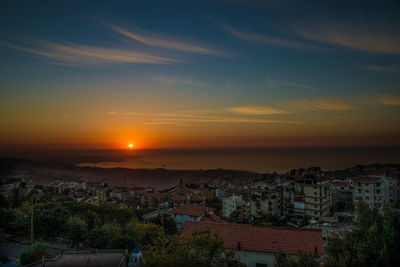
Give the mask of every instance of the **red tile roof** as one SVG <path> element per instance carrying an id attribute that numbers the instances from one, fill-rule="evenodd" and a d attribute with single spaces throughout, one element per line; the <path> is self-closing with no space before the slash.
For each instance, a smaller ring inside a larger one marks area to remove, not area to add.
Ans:
<path id="1" fill-rule="evenodd" d="M 175 201 L 186 201 L 187 200 L 187 196 L 181 195 L 177 195 L 179 196 L 174 196 L 173 199 Z"/>
<path id="2" fill-rule="evenodd" d="M 240 243 L 240 250 L 273 253 L 283 252 L 292 255 L 297 255 L 302 251 L 314 253 L 317 251 L 319 256 L 325 256 L 322 236 L 322 232 L 319 230 L 302 230 L 289 228 L 271 227 L 257 226 L 246 224 L 230 224 L 199 222 L 195 222 L 187 221 L 183 230 L 182 234 L 189 234 L 194 230 L 208 229 L 212 232 L 216 233 L 223 239 L 225 247 L 233 249 L 237 249 Z"/>
<path id="3" fill-rule="evenodd" d="M 275 181 L 269 180 L 267 179 L 263 181 L 268 187 L 276 186 L 277 184 L 276 185 Z"/>
<path id="4" fill-rule="evenodd" d="M 368 183 L 377 182 L 383 178 L 377 177 L 359 177 L 359 182 L 364 183 Z"/>
<path id="5" fill-rule="evenodd" d="M 206 207 L 201 205 L 189 204 L 185 204 L 173 210 L 170 212 L 177 214 L 181 214 L 193 216 L 200 216 L 204 215 L 208 212 L 212 212 L 216 209 L 210 207 Z"/>
<path id="6" fill-rule="evenodd" d="M 218 216 L 213 214 L 208 214 L 203 217 L 202 217 L 200 221 L 203 222 L 210 222 L 225 223 L 229 223 L 225 221 L 221 219 L 222 218 Z"/>
<path id="7" fill-rule="evenodd" d="M 195 201 L 203 201 L 203 199 L 204 201 L 203 196 L 198 195 L 194 195 L 190 197 L 191 202 L 192 200 Z"/>
<path id="8" fill-rule="evenodd" d="M 345 187 L 349 186 L 349 182 L 346 182 L 342 181 L 344 182 L 340 181 L 334 181 L 333 183 L 338 186 L 342 186 Z"/>

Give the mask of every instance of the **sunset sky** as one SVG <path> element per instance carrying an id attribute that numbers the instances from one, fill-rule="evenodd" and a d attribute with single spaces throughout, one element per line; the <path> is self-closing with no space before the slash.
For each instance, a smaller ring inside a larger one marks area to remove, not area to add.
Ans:
<path id="1" fill-rule="evenodd" d="M 138 148 L 197 147 L 252 147 L 400 145 L 400 1 L 329 1 L 140 1 L 16 1 L 5 0 L 0 2 L 0 149 L 28 148 L 127 148 L 131 142 Z"/>

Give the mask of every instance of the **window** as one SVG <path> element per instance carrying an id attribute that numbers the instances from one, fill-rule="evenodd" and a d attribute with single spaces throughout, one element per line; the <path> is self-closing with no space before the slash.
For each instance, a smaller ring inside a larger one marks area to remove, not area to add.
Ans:
<path id="1" fill-rule="evenodd" d="M 268 267 L 268 265 L 263 263 L 256 263 L 256 267 Z"/>

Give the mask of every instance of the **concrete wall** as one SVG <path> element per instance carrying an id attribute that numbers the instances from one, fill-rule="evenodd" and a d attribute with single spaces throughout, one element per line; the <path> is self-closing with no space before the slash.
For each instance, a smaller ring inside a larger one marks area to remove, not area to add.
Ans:
<path id="1" fill-rule="evenodd" d="M 267 264 L 268 267 L 273 266 L 274 266 L 275 260 L 275 259 L 273 254 L 259 252 L 243 251 L 238 251 L 237 255 L 240 261 L 245 264 L 249 267 L 255 267 L 257 263 L 262 264 Z"/>

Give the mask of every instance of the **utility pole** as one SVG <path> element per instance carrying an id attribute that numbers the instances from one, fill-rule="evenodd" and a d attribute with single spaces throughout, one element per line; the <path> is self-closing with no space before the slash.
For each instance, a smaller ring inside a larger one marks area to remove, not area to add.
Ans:
<path id="1" fill-rule="evenodd" d="M 164 218 L 164 213 L 161 213 L 161 220 L 163 232 L 165 234 Z"/>
<path id="2" fill-rule="evenodd" d="M 31 243 L 33 243 L 34 233 L 33 234 L 34 228 L 34 224 L 33 226 L 34 222 L 34 198 L 32 194 L 31 210 Z"/>

